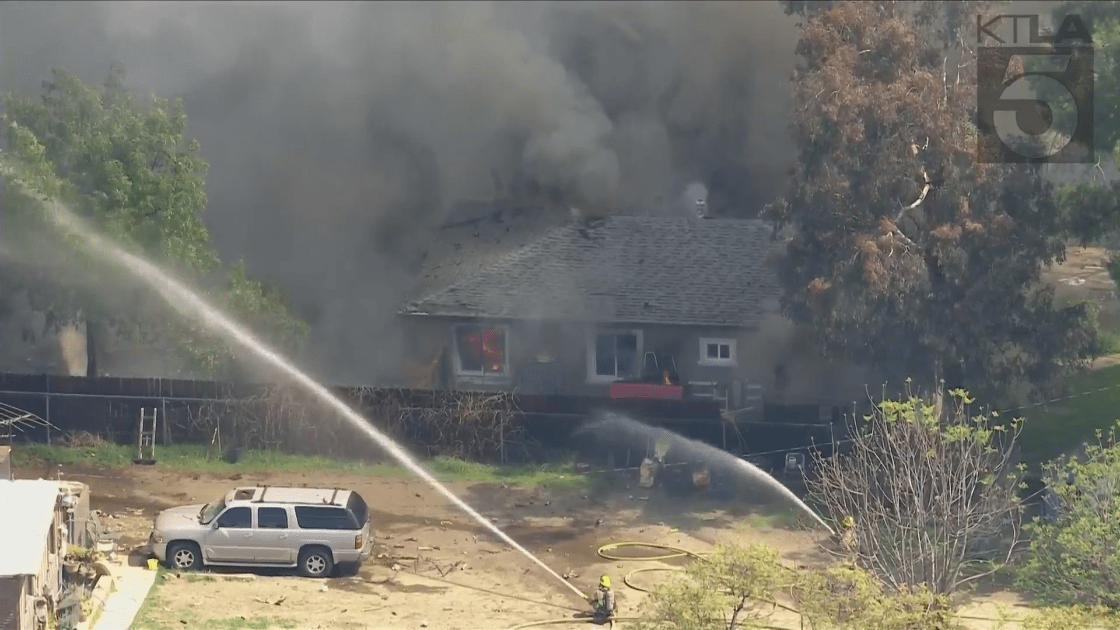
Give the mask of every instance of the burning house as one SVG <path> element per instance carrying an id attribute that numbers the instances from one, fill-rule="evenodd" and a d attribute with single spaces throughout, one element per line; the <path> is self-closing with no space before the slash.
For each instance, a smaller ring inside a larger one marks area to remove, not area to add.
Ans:
<path id="1" fill-rule="evenodd" d="M 525 239 L 524 245 L 485 255 L 478 265 L 447 264 L 458 271 L 443 284 L 417 296 L 402 309 L 416 362 L 431 367 L 427 382 L 411 384 L 418 387 L 517 391 L 523 394 L 686 400 L 692 398 L 716 399 L 727 410 L 742 409 L 762 395 L 782 396 L 789 389 L 786 374 L 797 364 L 780 340 L 793 325 L 778 312 L 780 288 L 770 262 L 777 247 L 769 223 L 751 220 L 617 216 L 553 227 Z"/>

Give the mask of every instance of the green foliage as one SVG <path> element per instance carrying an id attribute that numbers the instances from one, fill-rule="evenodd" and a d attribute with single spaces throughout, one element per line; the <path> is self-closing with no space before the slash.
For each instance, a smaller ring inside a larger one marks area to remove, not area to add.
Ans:
<path id="1" fill-rule="evenodd" d="M 1109 630 L 1120 627 L 1120 617 L 1113 611 L 1098 607 L 1066 606 L 1062 607 L 1048 607 L 1034 610 L 1019 621 L 1023 630 Z"/>
<path id="2" fill-rule="evenodd" d="M 903 589 L 888 589 L 870 572 L 852 565 L 844 565 L 807 573 L 801 576 L 794 591 L 806 627 L 815 630 L 930 630 L 947 628 L 950 608 L 947 597 L 934 594 L 925 586 Z"/>
<path id="3" fill-rule="evenodd" d="M 683 578 L 671 580 L 653 590 L 647 600 L 645 613 L 638 627 L 644 630 L 666 630 L 684 628 L 699 630 L 727 630 L 766 626 L 765 621 L 773 612 L 774 592 L 785 583 L 789 583 L 787 571 L 780 565 L 778 553 L 762 545 L 726 545 L 716 547 L 705 559 L 689 565 Z"/>
<path id="4" fill-rule="evenodd" d="M 887 588 L 870 572 L 854 566 L 844 566 L 802 573 L 781 566 L 777 552 L 762 545 L 730 545 L 718 546 L 702 560 L 692 563 L 684 574 L 655 588 L 645 600 L 642 619 L 637 626 L 642 630 L 734 630 L 738 628 L 794 627 L 787 622 L 791 614 L 800 619 L 802 627 L 814 630 L 934 630 L 948 627 L 949 611 L 948 600 L 922 587 L 900 590 Z M 793 607 L 779 603 L 780 598 L 792 603 Z M 776 619 L 779 608 L 785 619 Z"/>
<path id="5" fill-rule="evenodd" d="M 76 76 L 58 68 L 41 99 L 21 94 L 6 94 L 3 122 L 8 148 L 4 165 L 11 177 L 5 177 L 6 221 L 3 244 L 7 254 L 29 263 L 7 284 L 28 288 L 36 306 L 49 311 L 50 321 L 85 321 L 105 325 L 140 341 L 174 340 L 187 370 L 218 376 L 230 366 L 232 355 L 226 345 L 202 331 L 197 324 L 173 317 L 151 289 L 124 282 L 120 270 L 113 270 L 83 248 L 75 234 L 60 239 L 44 209 L 44 198 L 56 199 L 120 245 L 205 288 L 202 292 L 287 352 L 299 349 L 308 327 L 290 314 L 279 291 L 248 278 L 241 262 L 224 273 L 202 217 L 206 202 L 204 179 L 207 168 L 196 142 L 185 137 L 187 121 L 181 102 L 157 96 L 138 100 L 124 86 L 124 68 L 114 63 L 103 87 L 86 85 Z"/>
<path id="6" fill-rule="evenodd" d="M 1086 447 L 1083 457 L 1058 460 L 1047 465 L 1044 480 L 1052 493 L 1051 501 L 1059 514 L 1051 521 L 1038 519 L 1028 527 L 1032 537 L 1029 555 L 1017 575 L 1018 585 L 1041 603 L 1055 605 L 1078 605 L 1101 606 L 1120 612 L 1120 445 L 1116 440 L 1116 427 L 1105 437 L 1098 431 L 1098 443 Z"/>

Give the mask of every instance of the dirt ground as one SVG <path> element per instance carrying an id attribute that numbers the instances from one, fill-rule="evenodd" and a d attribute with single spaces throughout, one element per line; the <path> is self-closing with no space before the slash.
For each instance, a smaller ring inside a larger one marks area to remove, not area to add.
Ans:
<path id="1" fill-rule="evenodd" d="M 291 473 L 218 476 L 138 467 L 128 470 L 64 470 L 64 477 L 89 483 L 93 507 L 110 516 L 104 521 L 110 529 L 122 532 L 121 547 L 136 550 L 146 540 L 153 517 L 162 508 L 186 503 L 211 501 L 235 486 L 267 483 L 352 488 L 367 498 L 378 543 L 374 556 L 354 577 L 309 580 L 285 572 L 168 574 L 151 597 L 149 611 L 132 626 L 137 630 L 255 627 L 341 629 L 374 628 L 505 629 L 529 622 L 572 617 L 585 606 L 570 590 L 452 506 L 420 480 L 323 473 Z M 666 544 L 701 552 L 718 542 L 734 538 L 772 545 L 791 566 L 812 566 L 828 560 L 818 546 L 821 536 L 772 525 L 759 506 L 669 497 L 620 483 L 616 490 L 594 496 L 514 488 L 490 484 L 450 484 L 451 489 L 547 564 L 587 593 L 604 572 L 615 579 L 620 616 L 636 615 L 643 593 L 623 586 L 622 578 L 635 568 L 683 566 L 679 560 L 607 562 L 595 553 L 606 543 L 632 541 Z M 634 576 L 640 585 L 650 587 L 672 574 L 653 570 Z M 972 608 L 979 613 L 994 614 L 991 603 Z M 38 477 L 41 470 L 16 471 L 19 477 Z M 1015 598 L 1000 593 L 996 598 L 1004 604 L 1016 604 Z M 620 555 L 640 555 L 651 550 L 619 550 Z"/>

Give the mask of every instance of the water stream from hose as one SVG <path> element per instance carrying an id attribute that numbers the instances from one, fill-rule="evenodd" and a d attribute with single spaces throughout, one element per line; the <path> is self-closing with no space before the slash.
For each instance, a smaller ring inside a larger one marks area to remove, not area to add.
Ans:
<path id="1" fill-rule="evenodd" d="M 601 434 L 606 437 L 631 443 L 650 439 L 668 441 L 677 458 L 699 459 L 711 462 L 718 462 L 744 473 L 749 477 L 759 481 L 769 488 L 786 498 L 812 518 L 831 534 L 835 534 L 834 530 L 813 510 L 789 488 L 757 466 L 728 452 L 698 441 L 686 438 L 666 429 L 650 426 L 621 414 L 608 413 L 599 421 L 584 426 L 579 430 Z"/>
<path id="2" fill-rule="evenodd" d="M 196 318 L 207 327 L 251 352 L 288 376 L 296 383 L 334 409 L 353 426 L 382 448 L 398 462 L 426 482 L 436 491 L 478 523 L 530 560 L 582 599 L 586 596 L 578 589 L 453 493 L 416 462 L 393 440 L 372 426 L 359 414 L 321 384 L 300 370 L 287 359 L 268 347 L 249 332 L 185 285 L 177 281 L 154 264 L 124 250 L 106 238 L 97 234 L 59 201 L 37 195 L 51 219 L 66 231 L 81 239 L 96 253 L 122 266 L 156 290 L 174 308 Z"/>

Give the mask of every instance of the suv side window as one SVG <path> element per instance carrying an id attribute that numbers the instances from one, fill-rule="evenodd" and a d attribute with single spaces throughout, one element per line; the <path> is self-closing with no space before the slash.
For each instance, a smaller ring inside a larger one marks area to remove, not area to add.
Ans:
<path id="1" fill-rule="evenodd" d="M 250 507 L 234 507 L 225 511 L 217 520 L 217 526 L 220 528 L 251 528 L 252 524 L 252 513 Z"/>
<path id="2" fill-rule="evenodd" d="M 295 511 L 297 523 L 301 529 L 350 530 L 361 529 L 361 525 L 356 524 L 355 520 L 347 510 L 339 507 L 301 506 L 296 506 Z"/>
<path id="3" fill-rule="evenodd" d="M 257 513 L 257 527 L 260 529 L 288 529 L 288 514 L 286 509 L 281 507 L 260 507 Z"/>

